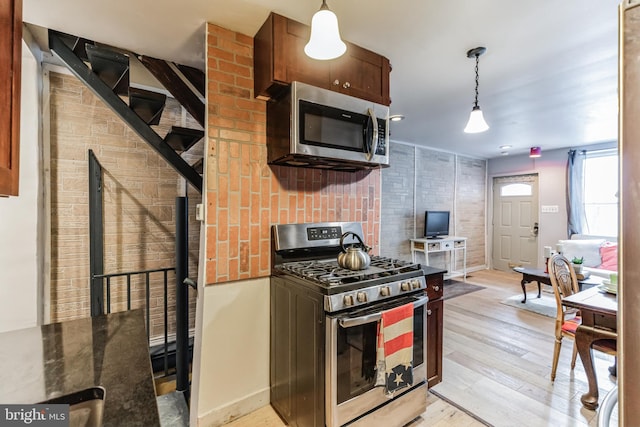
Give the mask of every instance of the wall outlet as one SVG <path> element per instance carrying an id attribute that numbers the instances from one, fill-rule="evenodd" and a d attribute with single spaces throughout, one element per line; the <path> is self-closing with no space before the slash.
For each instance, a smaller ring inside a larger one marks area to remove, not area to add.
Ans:
<path id="1" fill-rule="evenodd" d="M 559 211 L 559 206 L 557 205 L 542 205 L 541 208 L 541 212 L 544 213 L 558 213 Z"/>

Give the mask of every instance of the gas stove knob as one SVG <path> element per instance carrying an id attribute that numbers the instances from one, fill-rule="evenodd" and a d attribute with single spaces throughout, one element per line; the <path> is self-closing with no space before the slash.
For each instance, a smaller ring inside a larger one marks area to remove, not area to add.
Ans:
<path id="1" fill-rule="evenodd" d="M 345 295 L 344 298 L 344 305 L 347 306 L 353 306 L 354 304 L 354 300 L 353 295 Z"/>
<path id="2" fill-rule="evenodd" d="M 421 283 L 420 282 L 418 279 L 413 279 L 411 283 L 412 283 L 412 288 L 415 289 L 419 289 L 421 287 Z"/>
<path id="3" fill-rule="evenodd" d="M 362 303 L 367 302 L 367 294 L 364 292 L 358 292 L 356 297 L 358 302 Z"/>
<path id="4" fill-rule="evenodd" d="M 411 284 L 408 282 L 404 282 L 402 283 L 401 284 L 401 291 L 407 291 L 411 290 Z"/>
<path id="5" fill-rule="evenodd" d="M 389 286 L 382 286 L 380 290 L 380 295 L 384 297 L 386 297 L 390 296 L 391 291 Z"/>

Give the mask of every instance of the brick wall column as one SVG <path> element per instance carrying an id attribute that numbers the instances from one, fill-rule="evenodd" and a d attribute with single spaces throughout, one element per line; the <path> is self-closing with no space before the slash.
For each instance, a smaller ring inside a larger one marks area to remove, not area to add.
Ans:
<path id="1" fill-rule="evenodd" d="M 351 173 L 275 166 L 268 166 L 266 159 L 266 102 L 253 98 L 253 38 L 211 24 L 207 25 L 207 97 L 206 194 L 207 249 L 206 254 L 206 283 L 211 284 L 270 275 L 270 228 L 272 224 L 326 221 L 362 221 L 365 241 L 378 253 L 380 215 L 381 171 Z"/>

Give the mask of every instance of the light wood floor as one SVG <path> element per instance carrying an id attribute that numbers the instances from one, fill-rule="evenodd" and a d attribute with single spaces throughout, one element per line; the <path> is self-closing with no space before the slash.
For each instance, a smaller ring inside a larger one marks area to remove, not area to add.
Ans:
<path id="1" fill-rule="evenodd" d="M 586 377 L 579 359 L 574 371 L 569 370 L 573 341 L 564 339 L 555 383 L 549 381 L 554 340 L 553 335 L 554 319 L 500 304 L 500 301 L 520 292 L 520 274 L 486 270 L 469 275 L 467 282 L 483 285 L 485 289 L 445 301 L 444 318 L 444 339 L 443 382 L 434 387 L 434 391 L 493 426 L 596 426 L 596 412 L 582 408 L 580 397 L 587 389 Z M 407 427 L 440 426 L 480 426 L 484 425 L 463 411 L 430 393 L 427 410 Z M 285 425 L 269 405 L 229 424 L 230 427 L 280 427 Z M 596 367 L 601 400 L 616 380 L 608 375 L 607 368 L 613 361 L 612 357 L 596 352 Z M 534 285 L 529 285 L 530 297 L 535 296 Z"/>

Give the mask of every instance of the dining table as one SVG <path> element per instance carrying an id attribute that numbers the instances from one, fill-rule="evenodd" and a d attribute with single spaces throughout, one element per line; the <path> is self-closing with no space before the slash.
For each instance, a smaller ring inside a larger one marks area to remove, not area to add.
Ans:
<path id="1" fill-rule="evenodd" d="M 581 396 L 581 402 L 585 408 L 594 409 L 598 408 L 598 388 L 592 351 L 594 345 L 605 345 L 616 349 L 617 341 L 617 312 L 618 306 L 617 295 L 603 290 L 596 286 L 573 294 L 562 299 L 562 304 L 567 307 L 579 309 L 581 314 L 582 320 L 575 333 L 575 341 L 588 381 L 588 392 Z"/>

